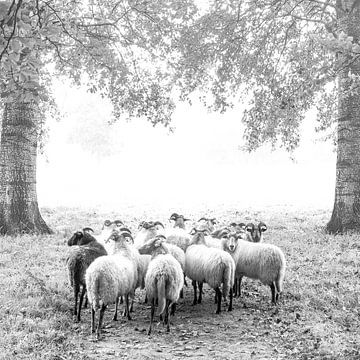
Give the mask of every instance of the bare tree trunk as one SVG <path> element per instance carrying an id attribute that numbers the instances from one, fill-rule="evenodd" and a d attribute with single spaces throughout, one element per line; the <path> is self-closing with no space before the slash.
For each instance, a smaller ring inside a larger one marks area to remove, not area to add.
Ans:
<path id="1" fill-rule="evenodd" d="M 42 218 L 40 214 L 37 201 L 36 184 L 36 175 L 37 141 L 38 142 L 36 117 L 38 113 L 37 107 L 35 103 L 7 103 L 4 110 L 2 124 L 0 148 L 0 234 L 5 234 L 12 235 L 26 233 L 38 233 L 47 234 L 52 233 L 50 229 Z"/>
<path id="2" fill-rule="evenodd" d="M 332 216 L 326 228 L 327 232 L 332 233 L 341 233 L 351 230 L 360 231 L 360 98 L 358 92 L 350 95 L 345 95 L 349 89 L 349 72 L 360 76 L 360 59 L 354 61 L 345 56 L 340 55 L 345 66 L 339 77 L 338 118 L 338 143 L 337 152 L 336 175 L 335 201 Z M 351 0 L 337 0 L 338 12 L 338 18 L 340 27 L 348 36 L 352 36 L 355 42 L 359 44 L 360 38 L 360 7 L 357 1 Z"/>

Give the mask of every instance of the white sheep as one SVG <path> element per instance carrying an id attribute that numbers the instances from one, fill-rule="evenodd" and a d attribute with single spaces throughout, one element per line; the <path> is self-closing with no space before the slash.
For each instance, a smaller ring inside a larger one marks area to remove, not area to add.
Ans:
<path id="1" fill-rule="evenodd" d="M 187 247 L 191 240 L 191 237 L 187 231 L 185 230 L 185 226 L 184 222 L 190 220 L 181 215 L 179 215 L 175 213 L 173 213 L 170 218 L 169 220 L 173 220 L 175 221 L 174 226 L 173 228 L 169 228 L 165 230 L 164 234 L 166 237 L 166 242 L 177 246 L 183 250 L 185 252 Z"/>
<path id="2" fill-rule="evenodd" d="M 220 287 L 223 283 L 223 296 L 225 301 L 227 300 L 227 296 L 230 291 L 230 302 L 228 307 L 228 311 L 232 310 L 233 287 L 234 281 L 235 265 L 234 261 L 230 255 L 224 251 L 219 249 L 208 247 L 205 244 L 205 234 L 206 230 L 199 230 L 193 229 L 191 233 L 193 237 L 187 250 L 185 256 L 185 274 L 192 280 L 192 284 L 194 288 L 194 296 L 193 305 L 202 302 L 202 286 L 204 281 L 215 290 L 217 303 L 217 314 L 221 312 L 221 294 Z M 197 281 L 199 284 L 199 298 L 197 298 L 196 285 Z"/>
<path id="3" fill-rule="evenodd" d="M 203 222 L 200 224 L 198 224 L 196 228 L 200 230 L 208 230 L 209 233 L 212 233 L 215 229 L 215 225 L 219 222 L 217 222 L 216 218 L 209 218 L 203 217 L 199 219 L 198 222 Z"/>
<path id="4" fill-rule="evenodd" d="M 183 272 L 179 263 L 168 251 L 168 247 L 164 245 L 164 239 L 161 235 L 147 241 L 139 250 L 140 254 L 151 254 L 152 258 L 149 265 L 145 280 L 145 284 L 147 296 L 151 302 L 151 311 L 150 324 L 148 334 L 150 335 L 152 330 L 152 326 L 155 310 L 155 302 L 158 301 L 158 307 L 156 315 L 161 315 L 165 312 L 164 322 L 167 326 L 167 331 L 170 332 L 170 315 L 173 315 L 175 311 L 175 305 L 179 298 L 180 292 L 184 285 L 183 276 Z M 169 308 L 171 309 L 169 314 Z"/>
<path id="5" fill-rule="evenodd" d="M 160 221 L 152 222 L 153 221 L 147 222 L 144 221 L 139 224 L 139 231 L 134 240 L 134 244 L 136 248 L 140 248 L 147 240 L 153 238 L 159 233 L 158 226 L 160 226 L 164 229 L 164 226 Z"/>
<path id="6" fill-rule="evenodd" d="M 286 266 L 285 256 L 280 248 L 272 244 L 264 243 L 256 243 L 247 241 L 244 233 L 232 233 L 224 232 L 222 241 L 224 250 L 228 251 L 234 259 L 236 266 L 236 277 L 239 279 L 241 287 L 241 280 L 243 276 L 259 280 L 264 284 L 270 286 L 272 297 L 272 302 L 276 305 L 283 288 L 282 286 L 285 274 Z M 239 290 L 239 297 L 240 295 L 240 288 Z"/>
<path id="7" fill-rule="evenodd" d="M 128 232 L 120 232 L 114 231 L 110 237 L 116 242 L 116 252 L 112 255 L 97 258 L 88 268 L 86 272 L 86 283 L 88 299 L 92 309 L 91 327 L 91 331 L 95 333 L 95 314 L 96 310 L 100 309 L 98 325 L 96 331 L 96 337 L 99 338 L 104 314 L 106 307 L 110 304 L 115 303 L 115 311 L 113 319 L 117 319 L 118 304 L 120 296 L 124 296 L 126 305 L 126 313 L 129 320 L 131 319 L 129 309 L 129 295 L 133 297 L 135 289 L 137 285 L 138 277 L 138 268 L 137 261 L 138 255 L 133 246 L 127 242 L 126 237 L 132 237 Z"/>

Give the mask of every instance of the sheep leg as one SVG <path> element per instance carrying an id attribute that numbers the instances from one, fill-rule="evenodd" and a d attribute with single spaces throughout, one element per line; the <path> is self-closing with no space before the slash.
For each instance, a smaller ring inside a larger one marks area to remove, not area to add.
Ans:
<path id="1" fill-rule="evenodd" d="M 184 298 L 183 289 L 181 289 L 180 294 L 180 298 L 183 299 Z"/>
<path id="2" fill-rule="evenodd" d="M 83 285 L 82 290 L 80 295 L 78 311 L 77 316 L 77 321 L 80 322 L 81 320 L 81 310 L 84 296 L 86 292 L 86 287 L 87 286 Z"/>
<path id="3" fill-rule="evenodd" d="M 120 304 L 123 304 L 123 297 L 121 295 L 120 300 Z"/>
<path id="4" fill-rule="evenodd" d="M 241 295 L 241 285 L 243 276 L 240 276 L 238 280 L 238 297 L 242 296 Z"/>
<path id="5" fill-rule="evenodd" d="M 148 299 L 147 294 L 145 295 L 144 304 L 147 304 L 148 303 Z"/>
<path id="6" fill-rule="evenodd" d="M 201 281 L 199 284 L 198 282 L 199 292 L 198 303 L 199 305 L 202 301 L 203 288 L 203 284 Z"/>
<path id="7" fill-rule="evenodd" d="M 175 315 L 176 307 L 176 303 L 173 303 L 171 306 L 171 311 L 170 313 L 173 317 Z"/>
<path id="8" fill-rule="evenodd" d="M 233 288 L 231 288 L 230 291 L 230 300 L 229 304 L 228 311 L 232 311 L 233 309 Z"/>
<path id="9" fill-rule="evenodd" d="M 130 306 L 130 312 L 133 312 L 133 307 L 134 301 L 132 298 Z"/>
<path id="10" fill-rule="evenodd" d="M 132 320 L 131 319 L 129 308 L 129 294 L 126 294 L 125 298 L 125 302 L 126 310 L 125 309 L 127 316 L 128 320 Z"/>
<path id="11" fill-rule="evenodd" d="M 234 295 L 236 298 L 237 294 L 237 284 L 238 280 L 236 277 L 234 282 L 233 289 Z"/>
<path id="12" fill-rule="evenodd" d="M 155 310 L 155 301 L 153 297 L 151 304 L 151 310 L 150 325 L 148 331 L 148 335 L 150 335 L 152 330 L 152 326 Z"/>
<path id="13" fill-rule="evenodd" d="M 184 284 L 187 288 L 188 285 L 186 280 L 186 276 L 184 272 L 183 275 L 184 273 Z"/>
<path id="14" fill-rule="evenodd" d="M 217 307 L 216 314 L 219 314 L 221 311 L 221 297 L 222 297 L 220 289 L 218 287 L 214 290 L 216 291 L 217 301 Z"/>
<path id="15" fill-rule="evenodd" d="M 75 285 L 74 288 L 74 296 L 75 302 L 74 306 L 73 315 L 77 316 L 78 300 L 78 294 L 80 290 L 79 285 Z"/>
<path id="16" fill-rule="evenodd" d="M 194 294 L 193 305 L 196 305 L 197 303 L 197 285 L 196 281 L 193 280 L 192 283 L 194 291 Z"/>
<path id="17" fill-rule="evenodd" d="M 171 305 L 171 301 L 169 300 L 167 300 L 166 309 L 165 317 L 167 326 L 167 332 L 170 332 L 170 321 L 171 311 L 169 314 L 169 308 Z"/>
<path id="18" fill-rule="evenodd" d="M 93 307 L 91 309 L 91 333 L 94 333 L 95 331 L 95 311 Z"/>
<path id="19" fill-rule="evenodd" d="M 85 296 L 85 300 L 83 308 L 87 308 L 88 304 L 88 298 L 89 297 Z"/>
<path id="20" fill-rule="evenodd" d="M 106 307 L 107 306 L 103 304 L 101 307 L 99 317 L 99 321 L 98 326 L 96 332 L 96 337 L 98 341 L 100 337 L 101 330 L 104 314 Z"/>
<path id="21" fill-rule="evenodd" d="M 271 283 L 270 286 L 272 298 L 272 303 L 276 305 L 276 299 L 275 292 L 276 294 L 275 288 L 275 284 L 273 283 Z"/>
<path id="22" fill-rule="evenodd" d="M 169 301 L 167 298 L 166 303 L 165 309 L 164 322 L 162 323 L 167 324 L 168 324 L 169 312 Z"/>
<path id="23" fill-rule="evenodd" d="M 118 308 L 119 298 L 120 297 L 117 297 L 115 303 L 115 309 L 113 319 L 113 321 L 117 321 Z"/>

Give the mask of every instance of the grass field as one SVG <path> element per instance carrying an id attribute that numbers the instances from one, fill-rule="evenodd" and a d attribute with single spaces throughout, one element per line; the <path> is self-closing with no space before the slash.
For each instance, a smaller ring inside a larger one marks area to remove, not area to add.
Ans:
<path id="1" fill-rule="evenodd" d="M 330 236 L 323 233 L 323 227 L 330 216 L 329 211 L 296 211 L 285 208 L 269 208 L 259 212 L 240 212 L 222 209 L 193 212 L 181 211 L 188 217 L 195 220 L 206 214 L 216 216 L 220 222 L 263 220 L 268 226 L 268 230 L 264 235 L 266 242 L 274 243 L 283 249 L 287 260 L 287 270 L 282 297 L 277 307 L 270 305 L 270 290 L 256 281 L 245 279 L 242 299 L 235 299 L 233 313 L 224 311 L 219 315 L 214 315 L 213 291 L 206 289 L 203 304 L 191 307 L 192 287 L 185 288 L 185 299 L 180 301 L 177 314 L 173 319 L 171 333 L 167 334 L 161 324 L 156 325 L 150 337 L 146 335 L 150 313 L 149 307 L 142 303 L 144 293 L 140 291 L 137 295 L 133 320 L 129 322 L 121 318 L 118 322 L 111 322 L 111 310 L 106 312 L 103 339 L 97 342 L 90 336 L 90 314 L 88 309 L 84 310 L 81 324 L 73 322 L 71 311 L 73 303 L 72 291 L 68 284 L 65 260 L 69 251 L 66 242 L 74 231 L 88 225 L 98 230 L 105 219 L 123 219 L 134 232 L 140 219 L 156 219 L 168 224 L 166 220 L 172 211 L 161 213 L 130 208 L 115 212 L 100 213 L 94 210 L 88 211 L 64 208 L 52 209 L 45 208 L 41 210 L 45 219 L 56 233 L 51 236 L 0 237 L 0 352 L 0 359 L 154 359 L 195 358 L 238 359 L 360 359 L 360 239 L 358 235 Z"/>

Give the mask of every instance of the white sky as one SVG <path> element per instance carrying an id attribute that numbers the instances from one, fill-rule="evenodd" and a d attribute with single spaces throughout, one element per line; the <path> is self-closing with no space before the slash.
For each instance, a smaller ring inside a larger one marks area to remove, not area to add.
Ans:
<path id="1" fill-rule="evenodd" d="M 67 113 L 59 123 L 49 120 L 50 135 L 46 150 L 46 155 L 39 158 L 38 169 L 38 196 L 40 206 L 100 206 L 114 208 L 122 204 L 127 205 L 170 208 L 196 208 L 202 206 L 213 207 L 222 204 L 243 209 L 274 205 L 290 205 L 302 208 L 307 207 L 332 208 L 335 185 L 335 166 L 336 156 L 330 144 L 315 140 L 320 137 L 313 130 L 314 114 L 309 114 L 303 128 L 303 136 L 300 148 L 295 152 L 295 163 L 285 151 L 270 151 L 268 147 L 264 147 L 254 153 L 243 153 L 239 149 L 243 144 L 241 124 L 241 110 L 237 109 L 223 115 L 211 113 L 198 104 L 191 107 L 185 104 L 178 104 L 172 125 L 177 129 L 172 133 L 160 126 L 154 128 L 143 120 L 135 119 L 129 123 L 121 119 L 114 125 L 108 126 L 111 108 L 108 103 L 84 91 L 57 84 L 56 95 L 60 110 Z"/>

